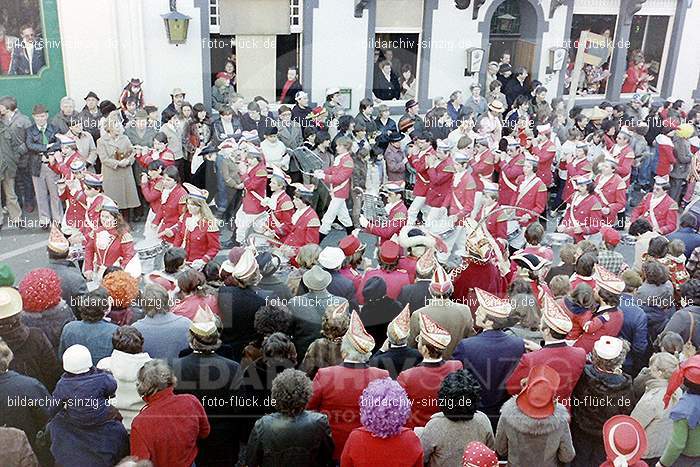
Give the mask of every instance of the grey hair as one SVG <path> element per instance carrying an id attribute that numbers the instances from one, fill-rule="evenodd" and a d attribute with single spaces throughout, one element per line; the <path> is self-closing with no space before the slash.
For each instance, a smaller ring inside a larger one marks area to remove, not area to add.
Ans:
<path id="1" fill-rule="evenodd" d="M 0 374 L 4 373 L 9 370 L 9 366 L 13 359 L 14 355 L 12 351 L 6 342 L 0 337 Z"/>
<path id="2" fill-rule="evenodd" d="M 280 373 L 272 382 L 271 394 L 275 402 L 277 410 L 284 415 L 295 416 L 302 412 L 312 395 L 313 391 L 312 382 L 304 372 L 290 368 Z"/>
<path id="3" fill-rule="evenodd" d="M 167 313 L 170 309 L 170 299 L 168 293 L 165 288 L 158 284 L 152 283 L 150 284 L 146 284 L 141 296 L 143 312 L 149 317 L 154 317 L 155 315 Z"/>
<path id="4" fill-rule="evenodd" d="M 15 97 L 11 96 L 4 96 L 0 97 L 0 105 L 1 105 L 5 106 L 8 110 L 12 111 L 16 110 L 17 106 L 17 102 Z"/>
<path id="5" fill-rule="evenodd" d="M 164 360 L 156 359 L 145 363 L 138 372 L 138 380 L 136 384 L 138 393 L 142 397 L 149 396 L 167 388 L 175 386 L 177 380 L 170 366 Z"/>
<path id="6" fill-rule="evenodd" d="M 341 346 L 340 350 L 342 355 L 344 359 L 353 361 L 361 363 L 367 363 L 371 357 L 371 352 L 362 353 L 357 350 L 352 344 L 347 334 L 343 338 L 341 342 Z"/>
<path id="7" fill-rule="evenodd" d="M 75 100 L 68 96 L 66 96 L 60 99 L 60 105 L 67 104 L 69 103 L 75 106 Z"/>

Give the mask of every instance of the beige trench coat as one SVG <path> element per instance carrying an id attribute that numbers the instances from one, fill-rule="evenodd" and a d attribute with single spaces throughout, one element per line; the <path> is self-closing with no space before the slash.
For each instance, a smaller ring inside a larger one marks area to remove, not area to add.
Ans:
<path id="1" fill-rule="evenodd" d="M 132 146 L 128 138 L 122 134 L 115 138 L 105 133 L 97 142 L 97 153 L 102 164 L 103 186 L 104 193 L 114 201 L 120 209 L 132 208 L 140 206 L 140 204 L 132 167 L 134 160 L 132 153 Z M 125 155 L 129 155 L 128 160 L 131 162 L 125 166 L 119 166 L 120 161 L 116 157 L 117 151 Z"/>

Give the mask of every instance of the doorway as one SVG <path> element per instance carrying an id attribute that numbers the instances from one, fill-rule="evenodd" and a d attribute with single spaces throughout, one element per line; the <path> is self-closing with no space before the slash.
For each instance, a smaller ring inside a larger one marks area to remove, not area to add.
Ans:
<path id="1" fill-rule="evenodd" d="M 512 67 L 524 66 L 529 74 L 533 76 L 537 74 L 537 64 L 536 59 L 538 47 L 537 27 L 538 23 L 537 13 L 531 3 L 526 0 L 505 0 L 496 9 L 491 18 L 489 33 L 489 61 L 500 62 L 504 53 L 510 54 Z"/>
<path id="2" fill-rule="evenodd" d="M 279 99 L 284 85 L 287 79 L 287 73 L 290 67 L 296 67 L 298 71 L 300 68 L 300 34 L 291 34 L 287 35 L 276 35 L 276 99 Z M 303 83 L 303 76 L 299 79 Z M 296 74 L 299 78 L 299 73 Z"/>

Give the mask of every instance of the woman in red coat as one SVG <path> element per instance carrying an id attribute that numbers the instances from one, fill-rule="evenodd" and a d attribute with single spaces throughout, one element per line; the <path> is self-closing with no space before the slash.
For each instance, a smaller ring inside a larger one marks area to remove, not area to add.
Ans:
<path id="1" fill-rule="evenodd" d="M 220 249 L 219 231 L 216 219 L 212 213 L 207 203 L 208 192 L 200 189 L 193 185 L 186 183 L 182 185 L 188 192 L 186 203 L 187 213 L 180 219 L 173 244 L 186 250 L 186 262 L 196 269 L 201 270 L 205 264 L 215 258 Z"/>
<path id="2" fill-rule="evenodd" d="M 499 206 L 498 200 L 499 198 L 499 186 L 491 182 L 485 182 L 483 188 L 483 194 L 480 208 L 475 211 L 474 220 L 485 223 L 488 231 L 496 239 L 507 240 L 507 225 L 508 215 L 507 211 L 503 210 L 499 212 L 494 212 Z"/>
<path id="3" fill-rule="evenodd" d="M 341 465 L 345 467 L 377 465 L 396 467 L 423 467 L 423 451 L 419 438 L 411 429 L 404 427 L 411 411 L 410 402 L 403 388 L 396 382 L 387 377 L 370 382 L 360 397 L 360 419 L 363 426 L 352 431 L 345 444 L 340 461 Z"/>
<path id="4" fill-rule="evenodd" d="M 578 242 L 589 236 L 599 232 L 602 223 L 601 206 L 597 196 L 594 193 L 594 187 L 592 179 L 589 175 L 582 175 L 575 178 L 573 182 L 575 190 L 565 211 L 564 215 L 560 224 L 557 228 L 558 232 L 565 233 L 573 237 L 575 242 Z"/>
<path id="5" fill-rule="evenodd" d="M 163 188 L 162 174 L 165 167 L 162 161 L 153 161 L 148 164 L 147 172 L 141 174 L 140 186 L 143 197 L 150 207 L 146 220 L 144 228 L 144 235 L 146 238 L 153 237 L 157 237 L 156 227 L 153 223 L 161 207 L 161 199 Z"/>
<path id="6" fill-rule="evenodd" d="M 289 257 L 295 256 L 301 247 L 308 244 L 319 244 L 320 235 L 319 231 L 321 223 L 317 214 L 311 207 L 312 198 L 315 188 L 313 185 L 294 184 L 295 190 L 293 201 L 296 211 L 291 218 L 291 229 L 285 238 L 282 249 L 287 251 Z"/>
<path id="7" fill-rule="evenodd" d="M 165 241 L 171 244 L 175 245 L 177 231 L 180 219 L 183 214 L 187 193 L 181 184 L 181 179 L 177 167 L 173 166 L 166 168 L 163 172 L 161 202 L 161 206 L 153 222 L 160 237 Z"/>
<path id="8" fill-rule="evenodd" d="M 118 266 L 137 278 L 141 272 L 140 261 L 134 250 L 132 237 L 125 222 L 122 217 L 117 206 L 110 202 L 101 205 L 99 226 L 94 234 L 87 239 L 85 250 L 84 275 L 88 281 L 100 279 L 108 267 Z"/>

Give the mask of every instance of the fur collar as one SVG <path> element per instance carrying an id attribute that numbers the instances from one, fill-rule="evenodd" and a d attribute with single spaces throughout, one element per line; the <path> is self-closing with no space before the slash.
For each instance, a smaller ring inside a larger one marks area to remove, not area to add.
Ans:
<path id="1" fill-rule="evenodd" d="M 537 436 L 542 435 L 547 435 L 562 428 L 562 426 L 569 423 L 569 411 L 561 404 L 557 402 L 553 415 L 543 419 L 536 419 L 528 416 L 519 409 L 516 403 L 516 396 L 506 401 L 501 410 L 501 420 L 505 420 L 513 429 L 521 433 L 526 433 Z"/>

